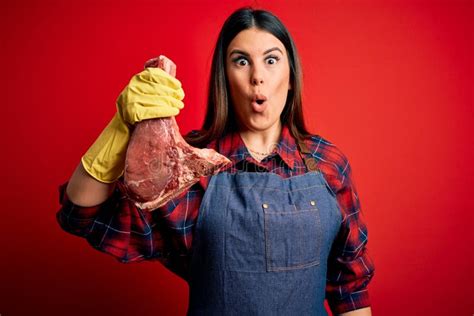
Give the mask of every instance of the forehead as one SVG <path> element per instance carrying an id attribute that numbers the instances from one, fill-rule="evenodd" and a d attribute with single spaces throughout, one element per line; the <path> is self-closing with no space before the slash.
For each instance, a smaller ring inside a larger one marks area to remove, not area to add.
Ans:
<path id="1" fill-rule="evenodd" d="M 266 31 L 255 28 L 251 28 L 242 31 L 236 35 L 230 43 L 227 49 L 227 55 L 233 49 L 238 49 L 243 50 L 252 54 L 257 54 L 261 53 L 266 50 L 273 47 L 278 47 L 285 53 L 285 48 L 282 42 L 276 37 L 272 34 Z"/>

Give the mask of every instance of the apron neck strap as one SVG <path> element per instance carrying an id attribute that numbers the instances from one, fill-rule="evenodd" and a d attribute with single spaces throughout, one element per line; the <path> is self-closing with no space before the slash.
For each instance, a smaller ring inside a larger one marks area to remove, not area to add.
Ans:
<path id="1" fill-rule="evenodd" d="M 308 171 L 319 171 L 319 168 L 317 167 L 317 163 L 316 159 L 312 156 L 312 153 L 304 142 L 297 139 L 297 144 L 299 149 L 299 153 L 305 164 Z"/>

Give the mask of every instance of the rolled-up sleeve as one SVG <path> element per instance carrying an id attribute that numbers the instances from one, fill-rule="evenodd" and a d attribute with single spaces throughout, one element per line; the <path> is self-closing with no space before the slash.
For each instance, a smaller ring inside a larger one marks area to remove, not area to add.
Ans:
<path id="1" fill-rule="evenodd" d="M 333 313 L 338 314 L 370 306 L 369 293 L 367 287 L 374 274 L 375 268 L 374 264 L 369 255 L 367 247 L 368 239 L 368 232 L 366 224 L 363 219 L 359 198 L 353 181 L 351 177 L 351 168 L 348 161 L 344 158 L 344 164 L 340 166 L 340 171 L 339 178 L 340 184 L 336 193 L 336 197 L 343 216 L 339 232 L 333 244 L 328 261 L 328 267 L 326 291 L 326 295 L 330 308 Z"/>

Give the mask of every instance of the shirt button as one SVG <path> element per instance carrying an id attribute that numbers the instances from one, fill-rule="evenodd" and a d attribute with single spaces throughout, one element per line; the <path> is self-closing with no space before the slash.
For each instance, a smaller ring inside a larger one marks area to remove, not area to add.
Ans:
<path id="1" fill-rule="evenodd" d="M 316 204 L 316 202 L 312 200 L 311 202 L 310 200 L 310 204 L 313 206 L 317 205 Z"/>
<path id="2" fill-rule="evenodd" d="M 268 208 L 268 204 L 265 203 L 261 206 L 263 206 L 263 208 L 267 209 Z"/>

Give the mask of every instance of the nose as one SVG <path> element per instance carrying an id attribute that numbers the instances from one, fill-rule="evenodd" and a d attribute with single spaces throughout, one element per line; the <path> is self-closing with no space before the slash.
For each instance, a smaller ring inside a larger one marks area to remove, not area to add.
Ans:
<path id="1" fill-rule="evenodd" d="M 263 79 L 259 77 L 258 78 L 254 77 L 252 79 L 252 84 L 255 85 L 263 84 Z"/>
<path id="2" fill-rule="evenodd" d="M 262 70 L 258 69 L 260 67 L 255 66 L 254 68 L 253 66 L 253 71 L 251 75 L 251 79 L 252 85 L 260 85 L 264 83 L 262 72 Z"/>

